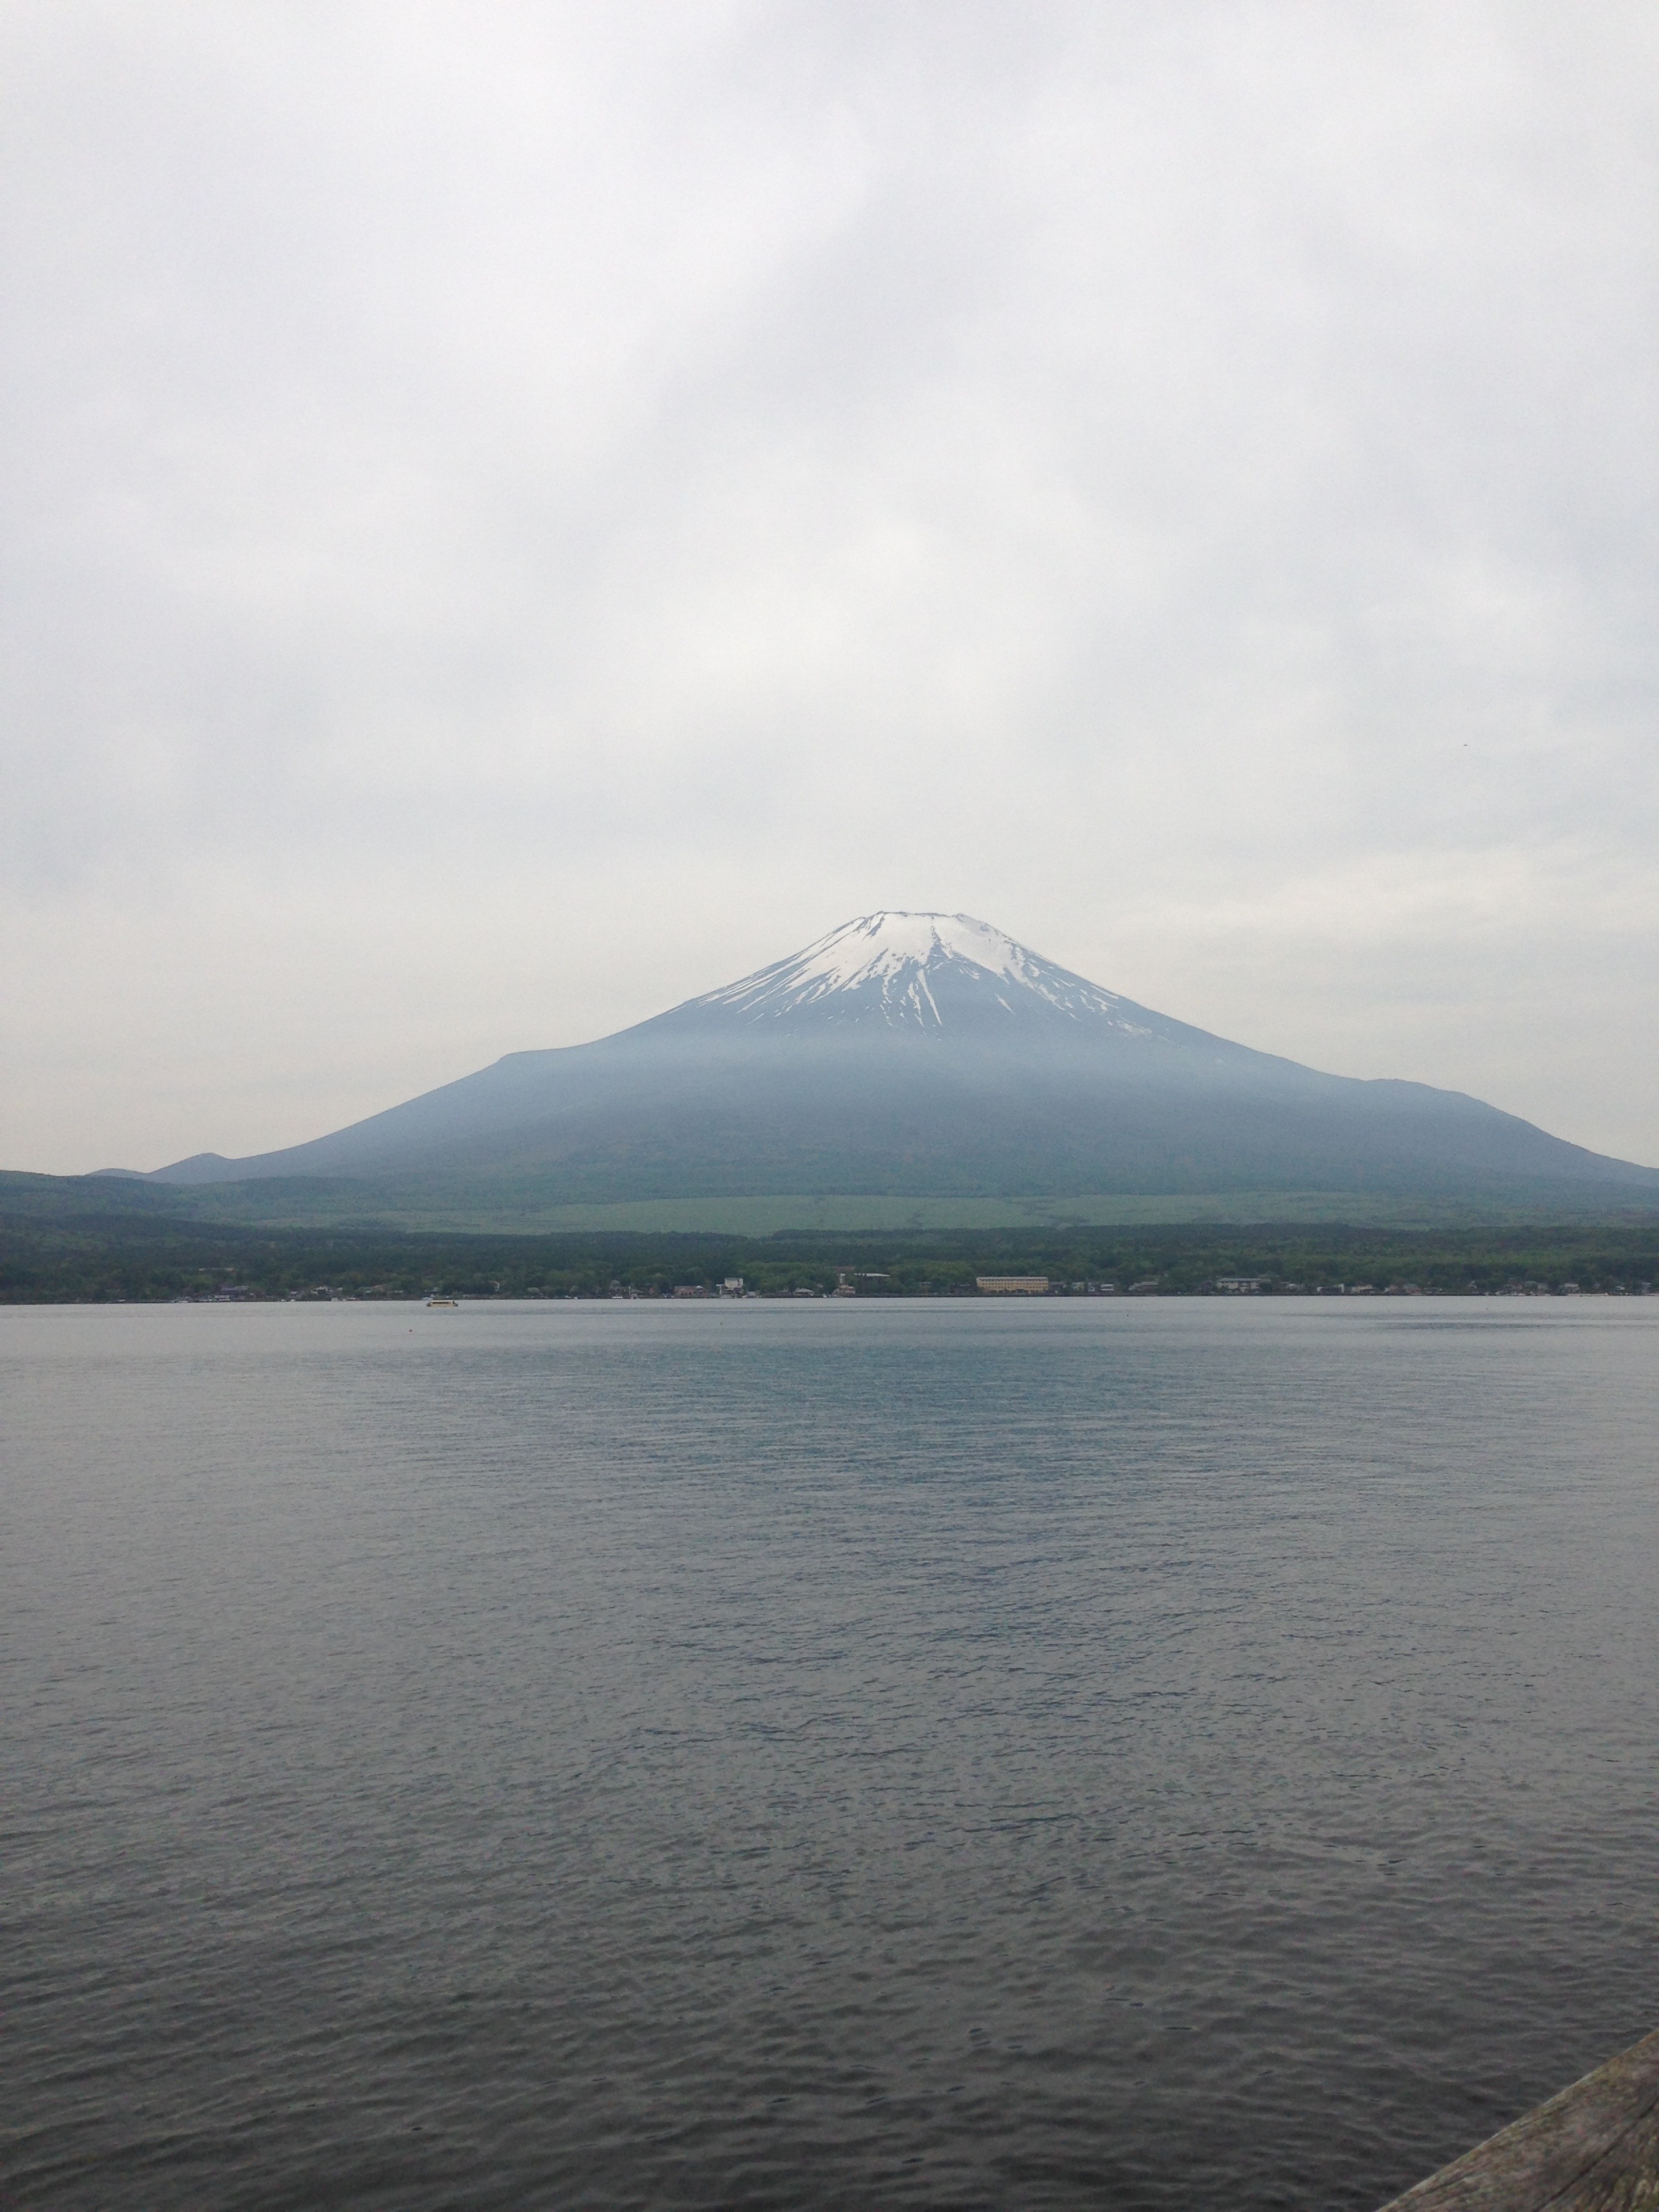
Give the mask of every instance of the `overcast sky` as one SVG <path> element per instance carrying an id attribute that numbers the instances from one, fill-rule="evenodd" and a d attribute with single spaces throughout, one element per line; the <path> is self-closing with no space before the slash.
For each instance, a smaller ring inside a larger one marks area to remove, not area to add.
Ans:
<path id="1" fill-rule="evenodd" d="M 3 229 L 4 1165 L 64 1171 L 259 1150 L 312 1136 L 521 1048 L 585 1041 L 744 972 L 876 906 L 963 909 L 1158 1010 L 1328 1069 L 1464 1088 L 1595 1147 L 1659 1164 L 1659 13 L 1648 0 L 814 0 L 453 5 L 13 0 L 0 15 Z"/>

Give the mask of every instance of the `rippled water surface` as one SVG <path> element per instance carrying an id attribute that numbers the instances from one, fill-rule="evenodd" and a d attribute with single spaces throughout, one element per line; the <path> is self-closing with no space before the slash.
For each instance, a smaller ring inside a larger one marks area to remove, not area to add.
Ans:
<path id="1" fill-rule="evenodd" d="M 544 1305 L 1 1310 L 5 2029 L 1 2203 L 20 2208 L 1031 2207 L 1369 2208 L 1656 2023 L 1659 1854 L 1659 1300 Z"/>

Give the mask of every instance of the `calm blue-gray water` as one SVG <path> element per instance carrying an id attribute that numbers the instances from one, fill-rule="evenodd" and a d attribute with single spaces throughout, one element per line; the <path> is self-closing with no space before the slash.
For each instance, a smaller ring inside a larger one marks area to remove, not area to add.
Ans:
<path id="1" fill-rule="evenodd" d="M 2 1310 L 4 2005 L 0 2202 L 12 2208 L 376 2208 L 1033 2207 L 1367 2209 L 1659 2021 L 1659 1301 L 1145 1301 L 999 1302 Z"/>

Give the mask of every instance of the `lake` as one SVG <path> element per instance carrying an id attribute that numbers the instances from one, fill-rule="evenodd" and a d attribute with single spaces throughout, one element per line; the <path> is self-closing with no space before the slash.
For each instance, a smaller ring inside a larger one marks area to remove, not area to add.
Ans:
<path id="1" fill-rule="evenodd" d="M 1103 1300 L 0 1309 L 5 2080 L 0 2203 L 21 2209 L 762 2207 L 1370 2208 L 1659 2022 L 1659 1299 Z"/>

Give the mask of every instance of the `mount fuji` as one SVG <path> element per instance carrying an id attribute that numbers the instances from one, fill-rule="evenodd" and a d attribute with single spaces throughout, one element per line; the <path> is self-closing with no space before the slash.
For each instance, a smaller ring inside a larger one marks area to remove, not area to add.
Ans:
<path id="1" fill-rule="evenodd" d="M 271 1178 L 345 1179 L 370 1210 L 393 1192 L 436 1192 L 502 1209 L 783 1194 L 1068 1199 L 1088 1194 L 1322 1194 L 1612 1206 L 1659 1205 L 1659 1171 L 1594 1154 L 1474 1098 L 1411 1082 L 1344 1079 L 1247 1048 L 1158 1013 L 1046 960 L 998 929 L 965 915 L 882 911 L 852 921 L 793 955 L 628 1029 L 584 1046 L 511 1054 L 486 1069 L 313 1141 L 244 1159 L 201 1154 L 154 1172 L 161 1183 L 247 1183 Z"/>

